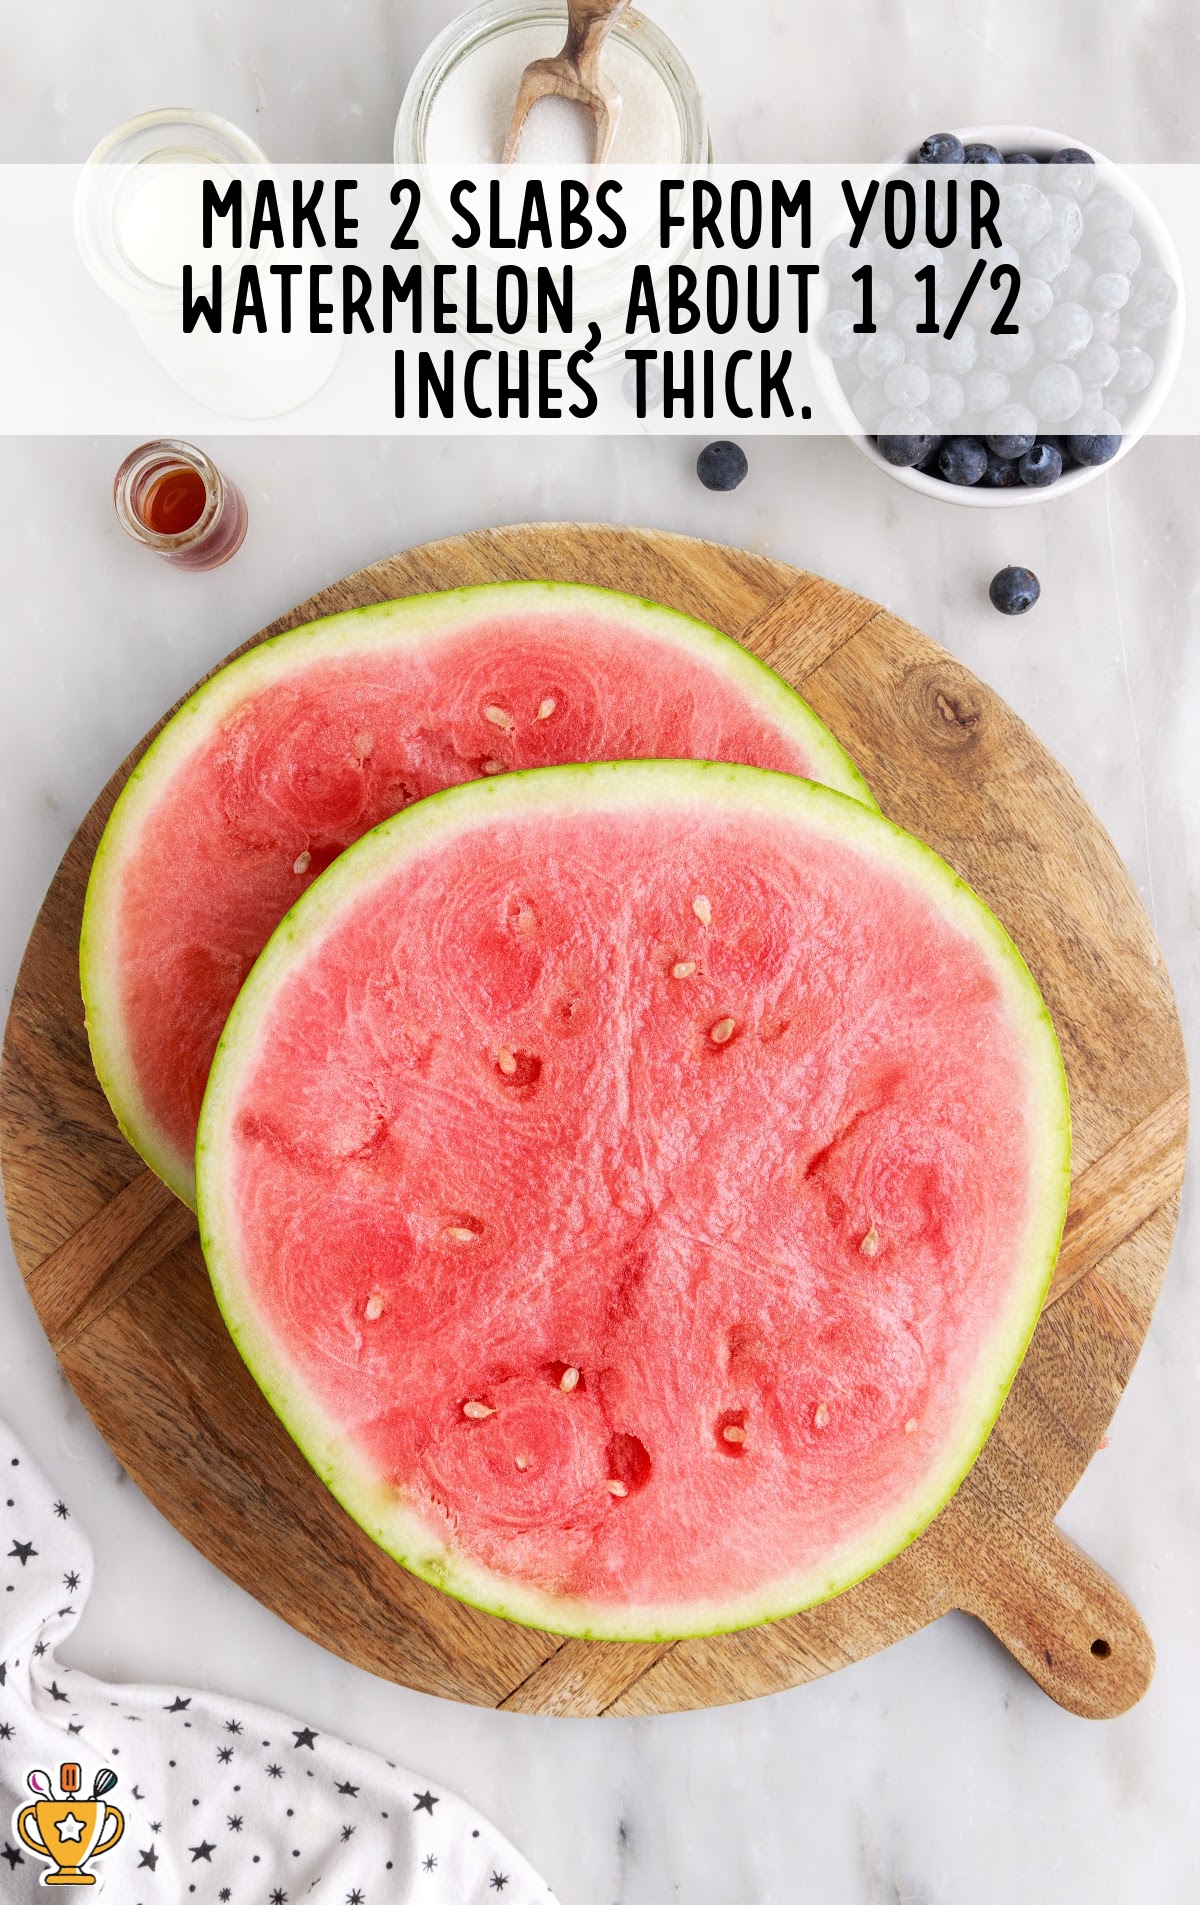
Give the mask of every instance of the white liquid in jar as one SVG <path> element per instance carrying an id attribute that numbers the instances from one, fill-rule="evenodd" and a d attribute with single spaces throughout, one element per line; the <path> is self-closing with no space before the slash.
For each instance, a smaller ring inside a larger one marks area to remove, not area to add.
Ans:
<path id="1" fill-rule="evenodd" d="M 202 187 L 205 176 L 212 178 L 222 193 L 227 189 L 231 175 L 207 155 L 199 153 L 175 156 L 167 155 L 133 167 L 121 187 L 114 209 L 115 232 L 122 252 L 135 269 L 158 286 L 181 287 L 184 263 L 192 263 L 198 280 L 207 281 L 211 264 L 234 259 L 227 220 L 214 220 L 214 246 L 207 252 L 202 249 Z"/>
<path id="2" fill-rule="evenodd" d="M 500 163 L 522 73 L 529 62 L 561 51 L 564 23 L 550 21 L 520 25 L 475 45 L 448 72 L 430 103 L 425 134 L 425 159 L 432 164 Z M 677 110 L 666 84 L 648 58 L 615 33 L 605 43 L 602 58 L 604 72 L 621 95 L 622 104 L 609 163 L 675 165 L 682 163 L 682 136 Z M 585 111 L 560 100 L 547 100 L 531 110 L 517 157 L 526 163 L 575 165 L 590 162 L 592 121 Z"/>

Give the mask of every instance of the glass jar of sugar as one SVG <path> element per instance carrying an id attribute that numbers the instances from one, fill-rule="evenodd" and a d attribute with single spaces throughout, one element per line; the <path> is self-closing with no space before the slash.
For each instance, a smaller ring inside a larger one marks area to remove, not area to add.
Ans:
<path id="1" fill-rule="evenodd" d="M 456 19 L 428 48 L 407 87 L 395 129 L 394 158 L 401 166 L 499 164 L 522 72 L 529 61 L 559 52 L 566 33 L 566 9 L 561 0 L 489 0 Z M 701 165 L 711 161 L 711 144 L 702 100 L 686 61 L 663 32 L 638 13 L 628 10 L 617 21 L 604 45 L 603 66 L 622 98 L 622 107 L 608 164 Z M 545 164 L 585 161 L 569 122 L 556 116 L 539 128 L 542 110 L 535 108 L 518 157 Z"/>

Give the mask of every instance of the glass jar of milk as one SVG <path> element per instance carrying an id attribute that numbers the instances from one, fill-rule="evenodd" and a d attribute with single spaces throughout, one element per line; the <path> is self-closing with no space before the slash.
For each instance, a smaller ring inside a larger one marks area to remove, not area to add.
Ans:
<path id="1" fill-rule="evenodd" d="M 566 34 L 566 8 L 562 0 L 489 0 L 455 20 L 427 49 L 407 88 L 395 129 L 394 158 L 399 165 L 486 165 L 500 162 L 520 78 L 529 61 L 559 52 Z M 669 167 L 707 164 L 712 155 L 702 98 L 683 56 L 663 32 L 639 14 L 629 10 L 618 19 L 605 43 L 602 63 L 623 101 L 608 165 L 644 164 Z M 518 156 L 546 164 L 586 162 L 588 152 L 573 149 L 569 124 L 559 120 L 564 142 L 558 150 L 528 129 L 537 147 Z"/>

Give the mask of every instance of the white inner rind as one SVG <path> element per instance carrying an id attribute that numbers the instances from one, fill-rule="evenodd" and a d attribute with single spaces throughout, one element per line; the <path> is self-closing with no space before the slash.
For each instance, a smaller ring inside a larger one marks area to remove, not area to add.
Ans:
<path id="1" fill-rule="evenodd" d="M 547 768 L 459 786 L 425 800 L 380 826 L 340 857 L 282 922 L 248 979 L 222 1035 L 203 1106 L 196 1153 L 201 1237 L 216 1297 L 240 1352 L 282 1422 L 331 1491 L 368 1534 L 398 1561 L 453 1596 L 547 1631 L 604 1639 L 664 1639 L 736 1629 L 779 1618 L 836 1595 L 878 1568 L 918 1535 L 958 1487 L 988 1437 L 1036 1325 L 1057 1255 L 1069 1190 L 1070 1124 L 1065 1072 L 1049 1013 L 1017 949 L 991 912 L 933 851 L 868 808 L 814 783 L 763 770 L 712 763 L 641 761 Z M 786 820 L 867 854 L 920 887 L 942 915 L 984 952 L 1011 1015 L 1025 1063 L 1029 1136 L 1028 1219 L 1007 1304 L 965 1391 L 954 1432 L 945 1438 L 917 1488 L 863 1535 L 827 1556 L 819 1569 L 779 1577 L 751 1596 L 717 1602 L 613 1607 L 555 1598 L 482 1567 L 439 1542 L 401 1496 L 372 1477 L 363 1454 L 315 1400 L 246 1296 L 238 1258 L 238 1212 L 230 1200 L 228 1164 L 238 1092 L 251 1067 L 274 993 L 299 961 L 313 955 L 347 908 L 406 861 L 474 830 L 486 830 L 512 815 L 687 811 L 711 814 L 715 809 Z"/>

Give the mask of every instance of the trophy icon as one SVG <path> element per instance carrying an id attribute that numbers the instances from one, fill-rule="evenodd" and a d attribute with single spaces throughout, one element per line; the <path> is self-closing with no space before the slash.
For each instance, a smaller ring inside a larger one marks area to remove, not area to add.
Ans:
<path id="1" fill-rule="evenodd" d="M 96 1875 L 85 1869 L 89 1860 L 111 1849 L 123 1835 L 124 1819 L 118 1808 L 108 1805 L 103 1796 L 117 1784 L 117 1776 L 106 1767 L 96 1775 L 90 1800 L 80 1798 L 80 1765 L 66 1762 L 60 1769 L 61 1798 L 55 1798 L 49 1776 L 38 1769 L 28 1775 L 28 1785 L 39 1796 L 37 1802 L 20 1810 L 15 1820 L 16 1831 L 27 1847 L 48 1861 L 53 1869 L 43 1872 L 40 1883 L 44 1885 L 96 1885 Z"/>

